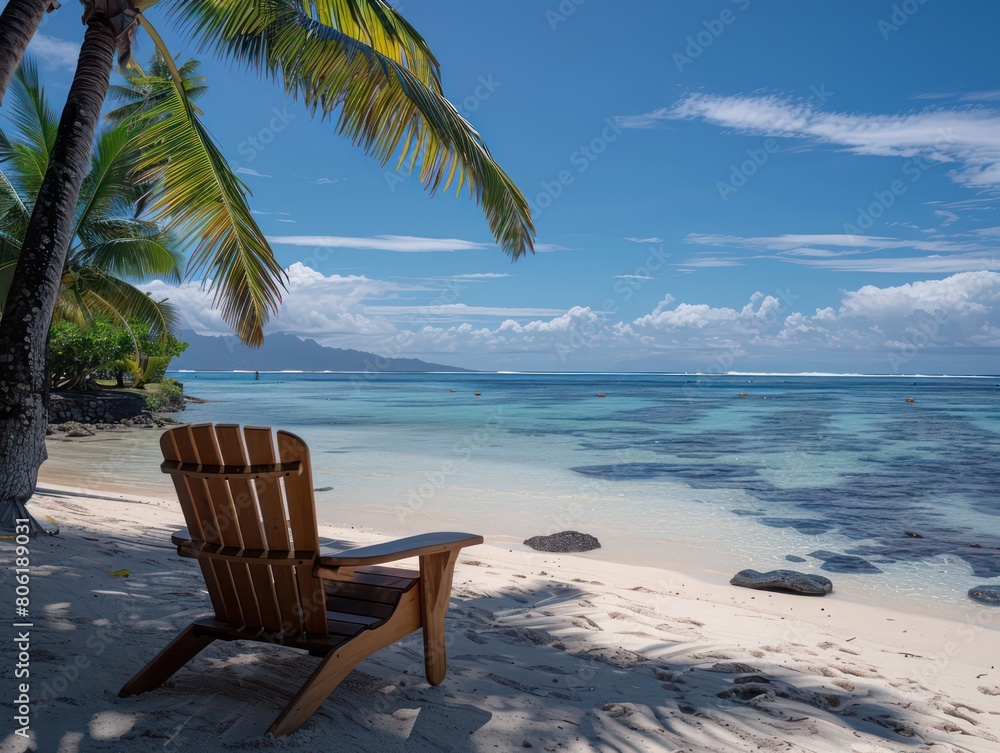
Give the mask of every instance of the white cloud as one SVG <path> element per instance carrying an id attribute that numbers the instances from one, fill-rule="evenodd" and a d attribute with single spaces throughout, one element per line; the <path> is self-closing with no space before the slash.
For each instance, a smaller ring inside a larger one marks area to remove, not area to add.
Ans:
<path id="1" fill-rule="evenodd" d="M 513 307 L 496 307 L 474 306 L 458 303 L 452 304 L 432 304 L 421 306 L 393 305 L 379 306 L 368 306 L 366 310 L 370 313 L 397 319 L 409 318 L 428 319 L 450 319 L 472 317 L 512 317 L 523 318 L 539 316 L 558 316 L 564 312 L 560 309 Z"/>
<path id="2" fill-rule="evenodd" d="M 266 332 L 283 332 L 306 335 L 385 335 L 395 331 L 395 327 L 385 318 L 367 311 L 363 303 L 368 299 L 385 297 L 411 288 L 405 285 L 375 280 L 362 276 L 325 275 L 297 262 L 288 267 L 287 289 L 277 314 L 267 326 Z M 184 326 L 200 334 L 230 334 L 231 330 L 213 306 L 213 294 L 200 282 L 188 282 L 176 287 L 157 281 L 142 287 L 157 297 L 166 296 L 178 307 Z"/>
<path id="3" fill-rule="evenodd" d="M 29 43 L 27 51 L 39 58 L 45 63 L 54 67 L 76 68 L 81 46 L 77 43 L 50 36 L 37 31 Z"/>
<path id="4" fill-rule="evenodd" d="M 649 113 L 648 114 L 618 116 L 615 119 L 618 125 L 624 128 L 637 129 L 663 128 L 666 122 L 671 119 L 671 112 L 669 108 L 659 108 Z"/>
<path id="5" fill-rule="evenodd" d="M 309 236 L 275 236 L 267 238 L 271 244 L 281 245 L 387 251 L 400 252 L 449 252 L 485 249 L 489 244 L 456 239 L 428 238 L 411 236 L 389 235 L 379 235 L 372 237 Z"/>
<path id="6" fill-rule="evenodd" d="M 683 268 L 716 268 L 744 266 L 744 262 L 734 259 L 707 257 L 696 257 L 682 262 L 678 262 L 676 266 Z"/>
<path id="7" fill-rule="evenodd" d="M 769 259 L 839 271 L 934 274 L 996 269 L 1000 268 L 1000 257 L 995 246 L 985 242 L 989 233 L 980 231 L 970 240 L 910 240 L 887 237 L 840 234 L 789 234 L 759 237 L 744 237 L 729 235 L 692 233 L 685 238 L 685 242 L 697 245 L 708 245 L 752 252 L 755 256 L 747 258 Z M 678 264 L 683 267 L 739 266 L 742 262 L 732 258 L 696 258 Z M 897 253 L 892 256 L 872 256 L 879 252 Z M 922 255 L 900 254 L 907 251 L 923 251 Z"/>
<path id="8" fill-rule="evenodd" d="M 934 215 L 945 218 L 941 225 L 942 228 L 947 227 L 959 219 L 958 215 L 950 211 L 942 209 L 934 210 Z"/>
<path id="9" fill-rule="evenodd" d="M 946 255 L 932 255 L 924 257 L 880 258 L 860 258 L 856 257 L 836 259 L 784 259 L 797 264 L 846 272 L 859 272 L 937 274 L 1000 269 L 1000 255 L 987 253 L 978 252 L 973 253 Z"/>
<path id="10" fill-rule="evenodd" d="M 463 280 L 482 280 L 508 278 L 514 276 L 508 273 L 471 273 L 469 274 L 463 274 L 453 275 L 444 279 Z"/>
<path id="11" fill-rule="evenodd" d="M 626 237 L 625 240 L 636 243 L 650 243 L 655 244 L 664 243 L 663 239 L 656 237 L 643 238 L 633 237 Z"/>
<path id="12" fill-rule="evenodd" d="M 250 175 L 251 176 L 263 178 L 272 178 L 273 176 L 268 174 L 264 174 L 257 171 L 251 168 L 243 167 L 242 166 L 236 168 L 235 172 L 238 174 Z"/>
<path id="13" fill-rule="evenodd" d="M 1000 100 L 1000 90 L 990 90 L 986 91 L 976 91 L 964 93 L 959 96 L 959 101 L 996 101 Z"/>
<path id="14" fill-rule="evenodd" d="M 1000 334 L 994 314 L 1000 302 L 1000 274 L 980 271 L 957 274 L 947 278 L 882 288 L 870 285 L 845 293 L 838 308 L 817 309 L 813 314 L 793 311 L 793 295 L 774 296 L 757 293 L 740 309 L 681 303 L 671 307 L 673 300 L 669 297 L 652 313 L 618 328 L 621 333 L 638 338 L 650 348 L 676 348 L 706 352 L 721 349 L 744 357 L 777 351 L 792 353 L 813 350 L 881 353 L 889 363 L 911 358 L 916 351 L 932 347 L 959 351 L 969 347 L 1000 347 Z"/>
<path id="15" fill-rule="evenodd" d="M 958 182 L 977 187 L 990 187 L 1000 184 L 1000 112 L 982 107 L 935 109 L 898 115 L 824 112 L 816 109 L 807 101 L 768 96 L 725 96 L 692 94 L 683 98 L 665 114 L 660 110 L 653 114 L 656 118 L 697 119 L 744 133 L 802 139 L 841 147 L 856 154 L 924 158 L 933 162 L 950 163 L 956 166 L 952 177 Z"/>
<path id="16" fill-rule="evenodd" d="M 615 275 L 614 278 L 617 279 L 626 279 L 647 280 L 651 280 L 655 278 L 649 276 L 633 274 L 625 274 L 623 275 Z"/>
<path id="17" fill-rule="evenodd" d="M 945 353 L 944 366 L 958 371 L 956 359 L 965 351 L 1000 349 L 1000 334 L 995 315 L 1000 305 L 1000 274 L 980 271 L 958 274 L 947 278 L 882 288 L 872 285 L 844 293 L 839 307 L 820 308 L 811 313 L 795 311 L 795 293 L 768 295 L 757 292 L 740 308 L 677 301 L 668 293 L 651 313 L 629 322 L 612 323 L 587 307 L 575 307 L 559 316 L 523 323 L 507 321 L 495 327 L 475 327 L 466 322 L 449 327 L 427 326 L 408 335 L 409 347 L 422 354 L 501 354 L 546 359 L 551 368 L 565 368 L 572 363 L 600 362 L 607 366 L 620 360 L 660 354 L 676 366 L 684 362 L 689 369 L 729 371 L 742 364 L 783 362 L 804 371 L 819 361 L 842 371 L 853 369 L 860 362 L 881 373 L 906 373 L 923 351 Z"/>
<path id="18" fill-rule="evenodd" d="M 940 370 L 960 372 L 963 354 L 978 352 L 985 363 L 994 362 L 1000 348 L 1000 272 L 968 271 L 944 278 L 884 287 L 870 285 L 844 292 L 837 306 L 803 311 L 794 289 L 771 295 L 757 292 L 741 305 L 720 305 L 678 300 L 666 293 L 650 313 L 620 322 L 588 307 L 576 306 L 568 310 L 527 307 L 494 307 L 439 301 L 424 306 L 386 303 L 388 299 L 426 289 L 414 285 L 377 280 L 362 276 L 325 275 L 297 262 L 288 269 L 288 289 L 279 311 L 266 330 L 312 337 L 324 344 L 442 360 L 447 353 L 469 365 L 488 368 L 491 363 L 518 362 L 540 368 L 562 369 L 601 365 L 602 369 L 633 358 L 667 359 L 672 368 L 683 370 L 739 370 L 752 365 L 782 363 L 793 370 L 808 370 L 825 358 L 826 369 L 845 371 L 858 370 L 859 359 L 875 371 L 912 373 L 914 360 L 926 351 L 940 353 Z M 212 307 L 212 294 L 197 282 L 174 287 L 157 282 L 142 288 L 177 304 L 187 326 L 202 334 L 226 334 L 230 330 Z"/>
<path id="19" fill-rule="evenodd" d="M 738 247 L 760 251 L 770 250 L 782 252 L 819 246 L 826 246 L 854 250 L 859 252 L 892 249 L 911 249 L 935 252 L 951 252 L 968 250 L 974 247 L 972 244 L 938 240 L 931 241 L 898 239 L 889 237 L 842 234 L 786 234 L 775 236 L 753 237 L 743 237 L 730 235 L 691 233 L 683 239 L 688 243 L 718 246 Z"/>

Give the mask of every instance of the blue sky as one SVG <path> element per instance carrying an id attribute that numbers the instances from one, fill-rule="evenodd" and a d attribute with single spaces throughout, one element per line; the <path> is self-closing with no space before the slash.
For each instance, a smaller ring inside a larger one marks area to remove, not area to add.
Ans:
<path id="1" fill-rule="evenodd" d="M 813 371 L 896 373 L 996 373 L 1000 339 L 1000 218 L 996 211 L 1000 175 L 1000 51 L 995 43 L 1000 7 L 988 2 L 849 0 L 833 4 L 721 0 L 698 2 L 575 0 L 508 0 L 503 3 L 401 0 L 396 5 L 425 36 L 442 63 L 446 93 L 483 135 L 495 156 L 536 207 L 539 253 L 513 264 L 493 245 L 481 211 L 465 196 L 427 196 L 417 181 L 379 166 L 285 97 L 278 88 L 218 64 L 183 37 L 165 33 L 179 57 L 198 56 L 212 91 L 202 104 L 211 131 L 253 192 L 252 205 L 290 279 L 289 295 L 270 329 L 315 338 L 319 342 L 476 368 L 510 370 Z M 48 19 L 33 45 L 54 100 L 65 94 L 81 32 L 78 8 L 68 2 Z M 200 285 L 171 290 L 156 282 L 148 288 L 183 304 L 188 325 L 205 334 L 226 332 Z M 171 23 L 152 13 L 162 31 Z M 151 49 L 142 39 L 139 59 Z"/>

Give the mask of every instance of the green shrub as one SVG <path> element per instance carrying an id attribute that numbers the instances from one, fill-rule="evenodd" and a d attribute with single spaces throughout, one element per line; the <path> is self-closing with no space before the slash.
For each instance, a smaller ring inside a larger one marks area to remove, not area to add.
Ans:
<path id="1" fill-rule="evenodd" d="M 155 392 L 152 391 L 145 395 L 147 409 L 151 411 L 161 411 L 169 409 L 177 409 L 183 406 L 183 397 L 181 384 L 175 380 L 170 378 L 164 378 L 159 382 Z"/>
<path id="2" fill-rule="evenodd" d="M 59 389 L 84 389 L 95 373 L 109 368 L 134 351 L 134 344 L 128 331 L 115 326 L 108 319 L 98 318 L 91 325 L 82 327 L 67 321 L 56 322 L 51 326 L 47 347 L 48 366 L 52 379 L 53 387 Z"/>
<path id="3" fill-rule="evenodd" d="M 119 364 L 119 369 L 131 374 L 133 386 L 142 389 L 146 384 L 160 382 L 164 376 L 171 360 L 182 353 L 188 347 L 188 343 L 179 340 L 171 334 L 161 337 L 151 337 L 147 325 L 137 320 L 130 320 L 129 324 L 135 336 L 140 353 L 138 359 L 134 352 Z"/>

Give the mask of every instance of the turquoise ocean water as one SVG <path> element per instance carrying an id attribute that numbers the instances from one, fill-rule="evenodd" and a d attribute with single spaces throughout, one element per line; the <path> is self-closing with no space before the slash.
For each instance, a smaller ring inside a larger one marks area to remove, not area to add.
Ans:
<path id="1" fill-rule="evenodd" d="M 514 545 L 528 536 L 570 529 L 596 534 L 605 546 L 593 557 L 707 573 L 719 580 L 743 568 L 789 567 L 827 574 L 841 592 L 863 601 L 925 607 L 930 601 L 952 614 L 972 608 L 964 593 L 972 586 L 1000 582 L 1000 378 L 465 374 L 377 375 L 269 373 L 176 373 L 188 393 L 210 402 L 188 406 L 184 419 L 275 426 L 300 434 L 312 448 L 320 521 L 369 527 L 392 534 L 432 529 L 471 530 Z"/>

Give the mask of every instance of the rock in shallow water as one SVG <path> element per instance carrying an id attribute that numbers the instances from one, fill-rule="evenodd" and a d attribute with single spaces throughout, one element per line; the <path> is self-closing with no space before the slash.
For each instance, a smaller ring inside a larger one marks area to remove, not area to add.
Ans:
<path id="1" fill-rule="evenodd" d="M 538 551 L 565 553 L 582 552 L 600 548 L 600 543 L 594 536 L 574 531 L 566 531 L 546 536 L 538 536 L 527 539 L 522 543 Z"/>
<path id="2" fill-rule="evenodd" d="M 763 573 L 750 569 L 739 571 L 730 581 L 731 585 L 755 589 L 785 591 L 807 595 L 822 596 L 832 591 L 832 582 L 825 577 L 788 570 L 777 570 Z"/>
<path id="3" fill-rule="evenodd" d="M 989 604 L 1000 605 L 1000 586 L 978 586 L 969 590 L 968 595 L 975 600 L 980 602 Z"/>

